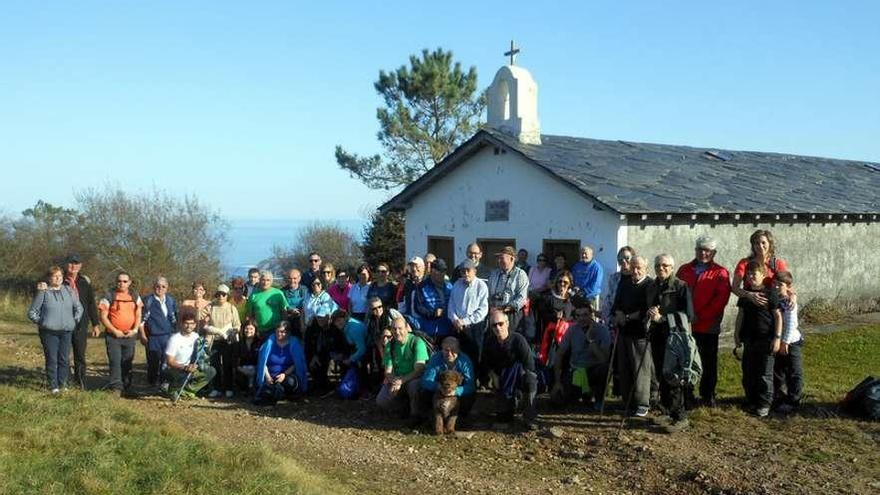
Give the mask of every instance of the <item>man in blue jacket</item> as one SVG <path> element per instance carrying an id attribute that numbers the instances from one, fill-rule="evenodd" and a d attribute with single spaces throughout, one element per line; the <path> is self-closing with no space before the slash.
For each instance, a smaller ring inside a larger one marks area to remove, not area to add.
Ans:
<path id="1" fill-rule="evenodd" d="M 459 417 L 466 417 L 475 402 L 475 374 L 472 362 L 466 354 L 461 353 L 458 338 L 450 336 L 443 339 L 441 345 L 441 352 L 433 354 L 428 361 L 420 382 L 422 407 L 421 411 L 430 411 L 432 398 L 438 387 L 438 381 L 441 373 L 445 371 L 455 371 L 462 375 L 463 379 L 461 385 L 457 387 L 455 394 L 459 401 Z"/>
<path id="2" fill-rule="evenodd" d="M 150 386 L 157 387 L 162 369 L 166 362 L 166 350 L 170 337 L 175 331 L 177 323 L 177 308 L 176 301 L 168 292 L 168 283 L 166 277 L 158 276 L 155 281 L 153 287 L 154 291 L 144 299 L 141 328 L 139 337 L 146 350 L 147 364 L 147 379 Z"/>
<path id="3" fill-rule="evenodd" d="M 571 271 L 574 279 L 573 282 L 583 297 L 587 299 L 594 311 L 598 311 L 599 307 L 599 299 L 604 275 L 604 271 L 601 265 L 594 258 L 594 252 L 592 246 L 584 246 L 581 251 L 581 259 L 571 267 Z"/>

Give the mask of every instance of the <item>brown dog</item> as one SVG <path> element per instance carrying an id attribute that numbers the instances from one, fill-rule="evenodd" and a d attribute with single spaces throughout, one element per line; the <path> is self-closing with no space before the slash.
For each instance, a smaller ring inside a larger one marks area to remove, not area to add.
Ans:
<path id="1" fill-rule="evenodd" d="M 455 394 L 456 388 L 462 383 L 463 379 L 461 374 L 452 370 L 441 372 L 438 378 L 438 387 L 433 399 L 434 416 L 435 434 L 440 435 L 447 433 L 454 433 L 459 407 L 458 398 Z"/>

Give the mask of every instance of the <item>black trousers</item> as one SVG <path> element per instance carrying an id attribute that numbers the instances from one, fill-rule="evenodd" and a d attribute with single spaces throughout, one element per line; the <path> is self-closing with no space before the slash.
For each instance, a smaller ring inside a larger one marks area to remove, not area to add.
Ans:
<path id="1" fill-rule="evenodd" d="M 86 350 L 90 329 L 90 321 L 85 313 L 73 331 L 72 336 L 73 362 L 74 367 L 73 378 L 73 385 L 85 390 L 86 360 Z"/>
<path id="2" fill-rule="evenodd" d="M 211 365 L 217 372 L 213 380 L 211 385 L 213 389 L 226 390 L 233 390 L 235 387 L 233 375 L 234 371 L 232 351 L 232 347 L 224 340 L 215 339 L 212 345 L 210 361 Z"/>
<path id="3" fill-rule="evenodd" d="M 718 348 L 719 334 L 697 333 L 692 334 L 695 340 L 702 365 L 702 375 L 699 387 L 699 394 L 702 399 L 706 400 L 714 398 L 716 390 L 718 373 Z"/>
<path id="4" fill-rule="evenodd" d="M 742 365 L 742 384 L 747 405 L 762 408 L 771 406 L 773 397 L 773 381 L 774 355 L 772 351 L 772 339 L 756 339 L 743 342 L 744 346 Z"/>

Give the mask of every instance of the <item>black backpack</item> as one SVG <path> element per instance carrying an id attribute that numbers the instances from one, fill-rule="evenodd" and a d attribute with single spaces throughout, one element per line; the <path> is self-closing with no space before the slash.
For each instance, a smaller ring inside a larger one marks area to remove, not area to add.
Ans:
<path id="1" fill-rule="evenodd" d="M 869 376 L 847 393 L 840 405 L 843 411 L 862 418 L 874 421 L 880 421 L 880 379 L 871 376 Z"/>

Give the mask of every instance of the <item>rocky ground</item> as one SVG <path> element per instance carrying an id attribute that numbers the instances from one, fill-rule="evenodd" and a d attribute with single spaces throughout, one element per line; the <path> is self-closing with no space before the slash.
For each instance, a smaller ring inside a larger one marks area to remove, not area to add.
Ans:
<path id="1" fill-rule="evenodd" d="M 472 422 L 455 437 L 436 437 L 426 428 L 419 431 L 402 428 L 401 421 L 381 414 L 370 401 L 342 401 L 333 397 L 305 399 L 272 407 L 255 407 L 243 400 L 194 400 L 172 405 L 168 400 L 145 394 L 135 399 L 117 399 L 149 417 L 163 417 L 194 433 L 217 438 L 229 445 L 262 444 L 308 468 L 338 482 L 349 491 L 361 493 L 526 493 L 666 493 L 675 494 L 880 493 L 880 426 L 837 416 L 832 406 L 809 405 L 798 416 L 757 419 L 743 414 L 734 403 L 722 403 L 719 408 L 693 410 L 691 429 L 675 435 L 659 433 L 648 419 L 630 419 L 618 435 L 621 417 L 612 403 L 612 410 L 601 416 L 581 406 L 558 412 L 541 405 L 540 428 L 537 432 L 490 422 L 491 396 L 482 394 Z M 0 323 L 1 381 L 14 384 L 16 373 L 39 374 L 42 356 L 30 328 Z M 93 375 L 104 373 L 104 352 L 99 340 L 92 340 L 90 354 L 96 361 Z M 139 348 L 138 362 L 144 358 Z"/>

